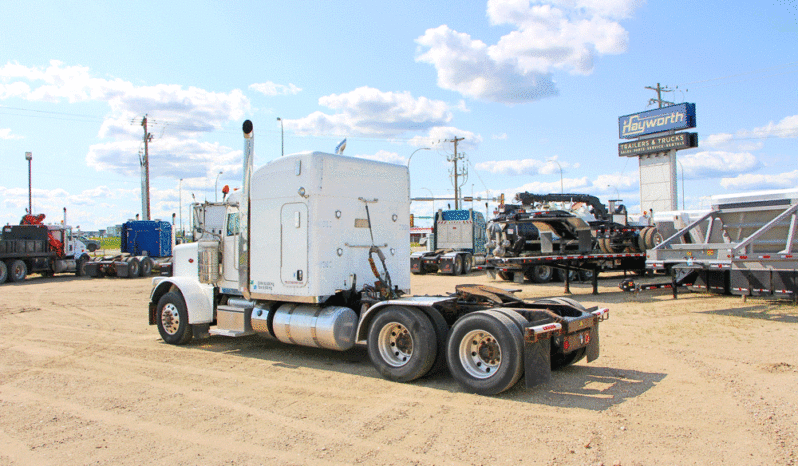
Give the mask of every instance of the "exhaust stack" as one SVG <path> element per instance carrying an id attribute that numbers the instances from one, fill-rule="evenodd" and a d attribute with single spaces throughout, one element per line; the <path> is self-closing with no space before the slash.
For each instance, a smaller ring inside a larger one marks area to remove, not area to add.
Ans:
<path id="1" fill-rule="evenodd" d="M 239 283 L 239 289 L 242 293 L 245 299 L 250 300 L 249 278 L 250 250 L 249 244 L 250 230 L 250 186 L 254 155 L 254 138 L 253 125 L 250 120 L 246 120 L 243 124 L 244 143 L 243 172 L 242 190 L 239 213 L 240 222 L 239 245 L 239 262 L 238 267 L 239 275 L 238 279 Z"/>

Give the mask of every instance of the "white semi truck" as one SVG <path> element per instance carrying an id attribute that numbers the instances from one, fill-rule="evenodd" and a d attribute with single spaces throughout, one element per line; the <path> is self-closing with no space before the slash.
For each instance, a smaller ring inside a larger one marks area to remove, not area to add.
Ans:
<path id="1" fill-rule="evenodd" d="M 243 187 L 224 201 L 198 209 L 200 241 L 174 247 L 172 276 L 154 277 L 149 309 L 149 324 L 156 325 L 163 340 L 172 344 L 187 344 L 191 339 L 219 335 L 231 337 L 257 334 L 287 343 L 345 351 L 358 344 L 367 346 L 370 359 L 382 377 L 405 383 L 447 366 L 455 379 L 467 390 L 482 394 L 497 394 L 513 386 L 525 372 L 527 386 L 548 381 L 552 370 L 585 358 L 590 362 L 599 356 L 599 322 L 607 318 L 607 309 L 587 308 L 562 297 L 527 303 L 504 289 L 461 284 L 448 296 L 409 296 L 409 177 L 407 167 L 317 152 L 301 153 L 278 158 L 252 173 L 253 141 L 252 123 L 248 119 L 243 126 L 245 138 Z"/>

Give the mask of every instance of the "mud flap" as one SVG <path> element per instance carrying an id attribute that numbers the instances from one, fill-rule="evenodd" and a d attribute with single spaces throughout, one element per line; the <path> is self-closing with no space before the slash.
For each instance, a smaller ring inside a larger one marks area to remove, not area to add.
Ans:
<path id="1" fill-rule="evenodd" d="M 116 276 L 122 278 L 129 278 L 129 265 L 127 262 L 119 261 L 114 261 L 113 263 L 116 272 Z"/>
<path id="2" fill-rule="evenodd" d="M 589 334 L 590 338 L 590 343 L 588 344 L 586 352 L 587 362 L 591 362 L 595 360 L 599 357 L 600 350 L 599 333 L 599 325 L 597 322 L 590 330 Z"/>
<path id="3" fill-rule="evenodd" d="M 552 376 L 551 365 L 551 338 L 543 338 L 534 343 L 527 340 L 524 345 L 524 359 L 525 381 L 526 387 L 530 388 L 537 385 L 549 382 Z"/>

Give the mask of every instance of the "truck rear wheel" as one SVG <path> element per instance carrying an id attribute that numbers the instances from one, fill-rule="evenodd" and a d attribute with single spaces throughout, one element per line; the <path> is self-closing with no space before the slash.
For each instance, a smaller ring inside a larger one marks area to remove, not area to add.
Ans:
<path id="1" fill-rule="evenodd" d="M 0 261 L 0 284 L 4 283 L 7 279 L 8 277 L 8 268 L 5 262 L 1 260 Z"/>
<path id="2" fill-rule="evenodd" d="M 144 257 L 140 262 L 140 275 L 144 277 L 150 276 L 153 267 L 153 263 L 151 257 Z"/>
<path id="3" fill-rule="evenodd" d="M 189 324 L 186 305 L 182 295 L 176 291 L 170 291 L 161 297 L 157 304 L 156 315 L 156 319 L 159 332 L 163 340 L 167 343 L 177 345 L 181 345 L 190 341 L 193 335 L 191 327 Z"/>
<path id="4" fill-rule="evenodd" d="M 370 325 L 368 335 L 368 353 L 373 365 L 382 376 L 389 380 L 401 382 L 408 382 L 423 376 L 429 372 L 435 361 L 437 349 L 437 341 L 435 329 L 427 316 L 420 311 L 401 306 L 389 306 L 379 312 Z"/>
<path id="5" fill-rule="evenodd" d="M 463 270 L 463 274 L 466 275 L 470 273 L 473 265 L 473 258 L 471 254 L 466 254 L 464 257 Z"/>
<path id="6" fill-rule="evenodd" d="M 582 348 L 566 354 L 560 353 L 555 353 L 551 355 L 551 365 L 552 370 L 557 370 L 567 366 L 572 365 L 584 358 L 586 354 L 586 348 Z"/>
<path id="7" fill-rule="evenodd" d="M 11 281 L 16 282 L 20 282 L 24 281 L 27 275 L 27 267 L 24 261 L 20 260 L 15 260 L 10 263 L 9 274 Z"/>
<path id="8" fill-rule="evenodd" d="M 132 257 L 127 260 L 128 264 L 128 278 L 136 278 L 140 276 L 141 272 L 141 264 L 136 258 Z"/>
<path id="9" fill-rule="evenodd" d="M 457 276 L 463 274 L 464 270 L 464 256 L 462 255 L 457 255 L 455 258 L 453 268 L 453 275 Z"/>
<path id="10" fill-rule="evenodd" d="M 512 387 L 521 377 L 523 370 L 523 336 L 516 323 L 502 313 L 489 311 L 473 312 L 455 323 L 451 330 L 447 347 L 447 359 L 451 375 L 468 391 L 484 395 L 495 395 Z"/>
<path id="11" fill-rule="evenodd" d="M 537 265 L 529 269 L 527 273 L 528 274 L 527 278 L 536 283 L 540 283 L 541 284 L 550 282 L 552 278 L 553 274 L 553 268 L 547 265 Z"/>

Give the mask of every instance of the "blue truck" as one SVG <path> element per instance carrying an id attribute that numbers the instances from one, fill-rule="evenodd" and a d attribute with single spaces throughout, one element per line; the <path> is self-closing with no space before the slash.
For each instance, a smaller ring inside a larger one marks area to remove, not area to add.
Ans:
<path id="1" fill-rule="evenodd" d="M 122 225 L 120 244 L 120 254 L 113 256 L 105 256 L 97 260 L 89 261 L 86 265 L 86 274 L 93 277 L 114 276 L 126 278 L 133 278 L 141 276 L 149 276 L 153 271 L 168 272 L 171 267 L 171 259 L 174 240 L 174 234 L 172 226 L 169 222 L 157 220 L 130 220 Z"/>
<path id="2" fill-rule="evenodd" d="M 435 215 L 432 232 L 430 250 L 411 253 L 411 273 L 420 274 L 440 272 L 453 275 L 468 274 L 474 266 L 485 264 L 487 235 L 485 218 L 482 213 L 472 210 L 445 210 L 439 209 Z"/>

